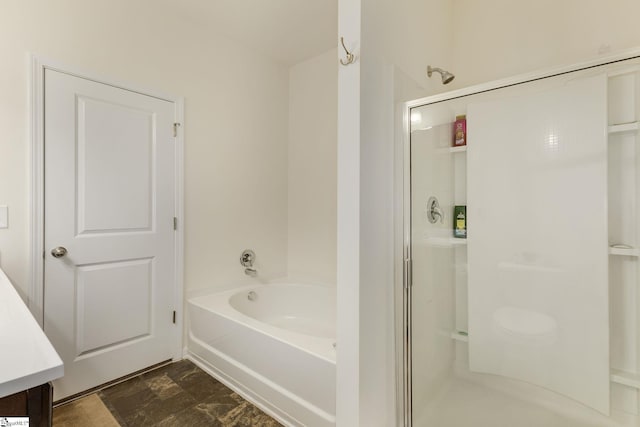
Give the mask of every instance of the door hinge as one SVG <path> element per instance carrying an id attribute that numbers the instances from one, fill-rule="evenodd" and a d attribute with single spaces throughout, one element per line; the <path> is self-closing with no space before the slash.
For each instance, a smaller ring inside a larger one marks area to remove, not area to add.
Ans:
<path id="1" fill-rule="evenodd" d="M 172 320 L 173 324 L 176 324 L 176 312 L 174 309 L 172 316 Z"/>
<path id="2" fill-rule="evenodd" d="M 177 230 L 178 225 L 178 221 L 177 217 L 173 217 L 173 229 L 176 230 Z"/>
<path id="3" fill-rule="evenodd" d="M 181 124 L 176 122 L 177 123 L 173 123 L 173 137 L 177 137 L 178 135 L 178 127 L 182 125 Z"/>
<path id="4" fill-rule="evenodd" d="M 412 287 L 412 259 L 409 258 L 404 260 L 404 288 L 408 288 Z"/>

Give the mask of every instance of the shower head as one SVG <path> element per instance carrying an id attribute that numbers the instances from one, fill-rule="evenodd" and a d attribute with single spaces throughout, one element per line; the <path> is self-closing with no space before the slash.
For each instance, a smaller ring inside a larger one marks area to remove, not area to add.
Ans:
<path id="1" fill-rule="evenodd" d="M 433 72 L 437 72 L 437 73 L 441 74 L 442 82 L 443 84 L 447 84 L 451 82 L 455 77 L 453 74 L 447 71 L 440 68 L 435 67 L 431 67 L 430 64 L 427 69 L 427 77 L 431 77 Z"/>

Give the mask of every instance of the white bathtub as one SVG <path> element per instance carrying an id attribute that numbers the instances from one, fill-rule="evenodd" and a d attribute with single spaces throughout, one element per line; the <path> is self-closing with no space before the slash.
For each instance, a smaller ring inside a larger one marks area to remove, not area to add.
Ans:
<path id="1" fill-rule="evenodd" d="M 188 355 L 191 360 L 287 425 L 322 426 L 335 426 L 335 333 L 336 327 L 335 288 L 294 284 L 269 284 L 249 287 L 192 298 L 188 301 L 189 328 Z"/>

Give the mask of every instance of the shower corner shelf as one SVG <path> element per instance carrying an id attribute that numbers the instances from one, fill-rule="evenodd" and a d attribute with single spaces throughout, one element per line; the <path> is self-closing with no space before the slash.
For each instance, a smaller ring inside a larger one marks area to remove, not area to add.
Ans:
<path id="1" fill-rule="evenodd" d="M 466 245 L 468 240 L 464 238 L 444 237 L 435 237 L 425 236 L 425 240 L 428 246 L 447 248 Z"/>
<path id="2" fill-rule="evenodd" d="M 452 153 L 456 153 L 465 152 L 467 151 L 467 147 L 466 145 L 464 146 L 454 147 L 450 147 L 449 150 Z"/>
<path id="3" fill-rule="evenodd" d="M 608 133 L 610 134 L 630 132 L 638 131 L 640 129 L 640 125 L 638 121 L 634 122 L 633 122 L 621 124 L 617 124 L 608 126 Z"/>
<path id="4" fill-rule="evenodd" d="M 610 378 L 611 382 L 621 384 L 633 388 L 640 389 L 640 375 L 616 369 L 611 370 Z"/>
<path id="5" fill-rule="evenodd" d="M 609 247 L 609 254 L 611 255 L 622 256 L 629 256 L 636 257 L 640 256 L 640 250 L 637 248 L 627 248 Z"/>
<path id="6" fill-rule="evenodd" d="M 469 340 L 468 334 L 461 331 L 455 331 L 451 333 L 451 338 L 454 340 L 462 342 L 468 342 Z"/>

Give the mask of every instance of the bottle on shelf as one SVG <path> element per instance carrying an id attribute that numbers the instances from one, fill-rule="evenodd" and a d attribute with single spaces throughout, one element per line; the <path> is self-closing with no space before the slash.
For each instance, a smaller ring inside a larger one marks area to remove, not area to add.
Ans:
<path id="1" fill-rule="evenodd" d="M 456 205 L 454 208 L 454 238 L 467 238 L 467 227 L 466 210 L 466 206 Z"/>
<path id="2" fill-rule="evenodd" d="M 467 139 L 466 130 L 466 115 L 457 115 L 454 124 L 454 137 L 453 146 L 456 147 L 466 146 Z"/>

